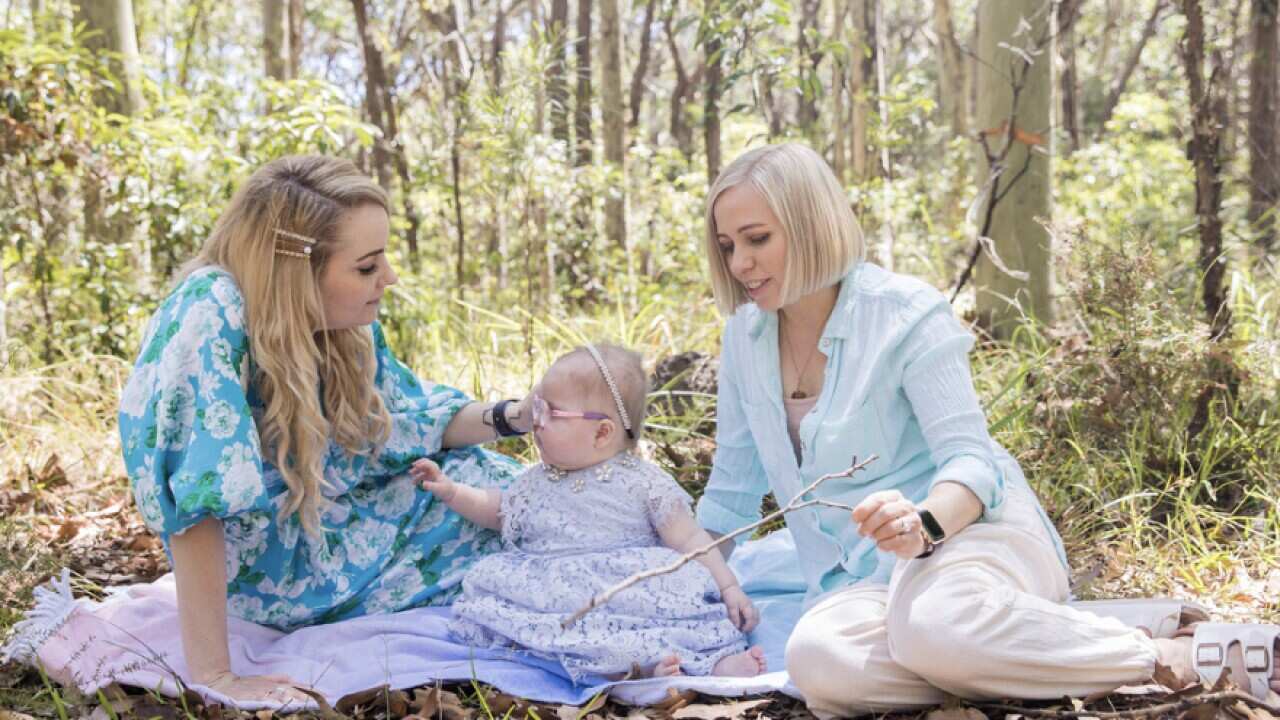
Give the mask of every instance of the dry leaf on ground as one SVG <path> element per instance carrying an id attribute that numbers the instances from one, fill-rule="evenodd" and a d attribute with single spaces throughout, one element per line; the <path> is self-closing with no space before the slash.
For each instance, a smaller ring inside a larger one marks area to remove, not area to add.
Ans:
<path id="1" fill-rule="evenodd" d="M 746 712 L 755 708 L 771 703 L 772 698 L 762 698 L 760 699 L 714 704 L 691 704 L 681 708 L 672 714 L 673 719 L 680 720 L 690 719 L 695 720 L 719 720 L 723 719 L 736 720 L 743 718 Z"/>
<path id="2" fill-rule="evenodd" d="M 925 715 L 925 720 L 987 720 L 987 716 L 981 711 L 975 708 L 963 706 L 947 707 L 945 706 L 934 710 Z"/>

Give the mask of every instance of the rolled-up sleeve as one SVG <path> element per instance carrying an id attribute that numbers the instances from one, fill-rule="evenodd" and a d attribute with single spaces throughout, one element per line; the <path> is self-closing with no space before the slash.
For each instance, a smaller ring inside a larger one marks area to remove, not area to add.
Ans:
<path id="1" fill-rule="evenodd" d="M 1002 511 L 1005 494 L 1004 477 L 995 459 L 985 416 L 973 385 L 968 356 L 975 339 L 952 315 L 949 306 L 944 303 L 934 308 L 916 325 L 904 343 L 903 352 L 907 360 L 903 374 L 902 385 L 918 421 L 933 463 L 937 469 L 929 489 L 941 482 L 956 482 L 970 489 L 983 505 L 983 520 L 996 520 Z"/>
<path id="2" fill-rule="evenodd" d="M 749 427 L 738 384 L 740 375 L 735 368 L 730 332 L 727 328 L 721 357 L 718 382 L 716 448 L 709 480 L 697 506 L 697 520 L 705 528 L 715 533 L 726 534 L 757 521 L 760 517 L 761 500 L 768 488 L 768 481 Z M 745 540 L 745 534 L 736 540 Z"/>

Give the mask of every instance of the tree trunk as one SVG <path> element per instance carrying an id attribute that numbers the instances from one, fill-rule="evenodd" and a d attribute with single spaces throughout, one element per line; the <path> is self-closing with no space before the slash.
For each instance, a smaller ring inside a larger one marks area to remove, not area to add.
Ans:
<path id="1" fill-rule="evenodd" d="M 617 0 L 600 0 L 602 52 L 601 65 L 602 113 L 602 124 L 604 137 L 604 153 L 612 190 L 605 195 L 606 236 L 613 245 L 625 251 L 627 246 L 625 208 L 626 204 L 626 176 L 624 164 L 624 128 L 621 56 L 621 31 Z"/>
<path id="2" fill-rule="evenodd" d="M 871 177 L 867 142 L 870 112 L 869 94 L 874 68 L 874 28 L 875 4 L 880 0 L 851 0 L 851 13 L 852 19 L 850 44 L 851 50 L 851 59 L 849 71 L 849 87 L 851 110 L 849 146 L 850 158 L 849 162 L 855 182 L 864 182 Z"/>
<path id="3" fill-rule="evenodd" d="M 107 65 L 120 87 L 119 90 L 107 87 L 100 88 L 95 94 L 95 102 L 111 112 L 132 117 L 142 110 L 144 102 L 141 92 L 141 64 L 137 43 L 132 0 L 87 0 L 74 4 L 76 25 L 84 23 L 88 30 L 99 32 L 83 40 L 85 47 L 99 57 L 108 56 Z"/>
<path id="4" fill-rule="evenodd" d="M 964 58 L 955 35 L 951 4 L 950 0 L 934 0 L 934 32 L 937 37 L 941 104 L 944 117 L 948 119 L 954 134 L 962 137 L 968 134 L 968 107 L 967 103 Z"/>
<path id="5" fill-rule="evenodd" d="M 95 2 L 80 2 L 74 6 L 74 20 L 77 25 L 83 24 L 90 35 L 83 39 L 85 47 L 99 57 L 105 57 L 107 67 L 117 82 L 117 87 L 101 86 L 94 94 L 95 103 L 110 113 L 133 116 L 141 112 L 144 103 L 140 87 L 140 62 L 131 0 L 99 0 Z M 82 188 L 83 196 L 84 238 L 122 246 L 133 253 L 144 283 L 150 283 L 151 254 L 147 230 L 139 232 L 136 224 L 119 212 L 107 218 L 106 207 L 114 195 L 106 181 L 91 173 L 85 175 Z M 114 193 L 116 199 L 121 199 L 121 190 Z M 142 243 L 134 243 L 135 236 L 142 238 Z"/>
<path id="6" fill-rule="evenodd" d="M 578 6 L 575 48 L 576 52 L 576 90 L 574 118 L 575 122 L 575 166 L 591 165 L 593 153 L 592 120 L 591 17 L 592 0 L 578 0 Z"/>
<path id="7" fill-rule="evenodd" d="M 1059 0 L 1056 18 L 1061 61 L 1060 83 L 1062 123 L 1069 142 L 1068 154 L 1080 148 L 1080 122 L 1081 116 L 1078 98 L 1078 85 L 1076 59 L 1075 26 L 1082 0 Z"/>
<path id="8" fill-rule="evenodd" d="M 288 80 L 291 51 L 289 42 L 291 38 L 288 8 L 288 0 L 263 0 L 263 16 L 264 28 L 263 33 L 264 63 L 266 75 L 278 81 Z"/>
<path id="9" fill-rule="evenodd" d="M 383 73 L 381 53 L 374 43 L 368 25 L 367 9 L 365 0 L 351 0 L 356 21 L 358 36 L 362 47 L 366 68 L 365 99 L 366 111 L 371 122 L 381 130 L 381 137 L 374 140 L 373 157 L 376 174 L 380 185 L 389 192 L 392 184 L 392 171 L 390 154 L 388 146 L 392 139 L 386 136 L 388 110 L 379 80 Z"/>
<path id="10" fill-rule="evenodd" d="M 664 29 L 672 59 L 676 78 L 675 87 L 672 94 L 670 108 L 670 133 L 686 162 L 693 157 L 693 129 L 686 116 L 685 107 L 698 83 L 699 79 L 688 74 L 685 69 L 679 44 L 673 27 L 672 14 L 666 14 L 663 21 Z"/>
<path id="11" fill-rule="evenodd" d="M 637 63 L 630 85 L 629 103 L 630 115 L 628 125 L 633 131 L 639 126 L 644 89 L 644 83 L 647 76 L 652 44 L 652 26 L 658 0 L 649 0 L 646 4 L 641 37 L 641 41 Z"/>
<path id="12" fill-rule="evenodd" d="M 718 28 L 720 11 L 720 0 L 708 0 L 706 11 L 703 64 L 705 69 L 704 110 L 703 124 L 708 184 L 713 184 L 720 171 L 721 136 L 719 102 L 722 91 L 722 39 Z"/>
<path id="13" fill-rule="evenodd" d="M 568 0 L 552 0 L 549 34 L 552 45 L 553 59 L 548 69 L 547 80 L 547 97 L 551 108 L 552 134 L 555 139 L 569 145 L 570 135 L 568 116 L 569 99 L 565 65 L 568 11 Z"/>
<path id="14" fill-rule="evenodd" d="M 890 271 L 894 270 L 894 240 L 891 209 L 892 167 L 887 143 L 880 144 L 880 167 L 885 180 L 881 185 L 883 216 L 880 223 L 876 256 L 882 266 Z M 884 2 L 877 2 L 875 10 L 875 62 L 878 116 L 881 128 L 889 128 L 887 101 L 886 57 L 887 51 L 887 29 L 884 17 Z"/>
<path id="15" fill-rule="evenodd" d="M 1277 80 L 1276 65 L 1280 60 L 1277 44 L 1279 39 L 1278 0 L 1252 0 L 1251 17 L 1251 29 L 1253 50 L 1249 71 L 1249 89 L 1248 142 L 1250 154 L 1250 201 L 1247 218 L 1256 232 L 1255 240 L 1259 248 L 1267 252 L 1274 247 L 1277 233 L 1277 215 L 1280 211 L 1280 155 L 1277 151 Z"/>
<path id="16" fill-rule="evenodd" d="M 1103 132 L 1119 101 L 1131 76 L 1139 64 L 1146 45 L 1155 34 L 1162 14 L 1167 6 L 1164 0 L 1156 0 L 1145 24 L 1142 33 L 1132 49 L 1124 65 L 1108 93 L 1097 126 L 1099 134 Z M 1104 71 L 1109 74 L 1110 68 Z"/>
<path id="17" fill-rule="evenodd" d="M 1200 239 L 1199 265 L 1203 280 L 1202 296 L 1213 340 L 1222 340 L 1229 337 L 1231 330 L 1231 316 L 1225 279 L 1226 258 L 1223 254 L 1221 208 L 1222 177 L 1221 172 L 1220 132 L 1224 125 L 1225 111 L 1217 57 L 1207 83 L 1203 76 L 1206 54 L 1203 17 L 1199 0 L 1183 0 L 1183 8 L 1187 18 L 1187 26 L 1181 46 L 1182 57 L 1188 80 L 1192 116 L 1192 130 L 1188 153 L 1195 169 L 1196 207 Z"/>
<path id="18" fill-rule="evenodd" d="M 300 66 L 301 62 L 304 15 L 304 0 L 289 0 L 288 21 L 289 54 L 288 59 L 288 78 L 295 79 L 300 78 Z"/>
<path id="19" fill-rule="evenodd" d="M 766 69 L 761 74 L 760 104 L 762 113 L 767 123 L 768 129 L 768 137 L 771 142 L 782 135 L 784 131 L 784 109 L 780 107 L 774 92 L 774 88 L 777 81 L 777 73 Z"/>
<path id="20" fill-rule="evenodd" d="M 821 0 L 799 0 L 800 17 L 797 27 L 797 50 L 799 57 L 801 88 L 798 96 L 797 115 L 797 123 L 801 131 L 812 144 L 816 139 L 816 127 L 819 116 L 818 103 L 821 84 L 817 79 L 818 68 L 822 58 L 818 17 L 821 6 Z"/>
<path id="21" fill-rule="evenodd" d="M 366 100 L 371 117 L 383 133 L 374 146 L 375 163 L 382 186 L 390 190 L 392 168 L 400 180 L 404 213 L 409 224 L 405 236 L 411 267 L 416 269 L 418 261 L 418 231 L 421 223 L 419 214 L 412 202 L 412 185 L 408 162 L 398 137 L 398 120 L 395 98 L 388 80 L 381 53 L 374 42 L 368 24 L 365 0 L 352 0 L 359 35 L 363 47 L 366 64 Z"/>
<path id="22" fill-rule="evenodd" d="M 1051 218 L 1050 181 L 1052 74 L 1053 49 L 1048 6 L 1040 0 L 982 0 L 979 9 L 979 100 L 977 108 L 978 129 L 988 143 L 1009 145 L 985 209 L 990 213 L 989 244 L 984 249 L 977 263 L 977 313 L 979 325 L 998 339 L 1008 339 L 1024 314 L 1045 326 L 1053 321 L 1050 236 L 1039 220 Z M 993 169 L 985 159 L 978 164 L 979 187 L 986 187 Z M 1020 54 L 999 46 L 1003 43 L 1028 53 L 1034 59 L 1029 65 Z M 1017 32 L 1024 20 L 1030 27 L 1030 32 Z M 1011 275 L 999 266 L 1016 273 L 1026 273 L 1025 279 Z M 1032 152 L 1034 144 L 1049 152 Z M 996 253 L 999 264 L 992 260 L 991 249 Z"/>
<path id="23" fill-rule="evenodd" d="M 831 70 L 831 118 L 833 145 L 831 156 L 831 165 L 838 180 L 843 184 L 847 181 L 847 137 L 842 127 L 843 119 L 845 115 L 845 98 L 848 70 L 848 65 L 854 58 L 843 58 L 838 53 L 832 57 Z M 832 19 L 833 41 L 839 45 L 844 45 L 847 38 L 846 24 L 848 8 L 847 0 L 833 0 L 832 9 Z"/>
<path id="24" fill-rule="evenodd" d="M 500 95 L 503 85 L 503 55 L 507 33 L 506 19 L 508 10 L 499 2 L 496 8 L 496 15 L 493 32 L 492 45 L 492 90 Z"/>

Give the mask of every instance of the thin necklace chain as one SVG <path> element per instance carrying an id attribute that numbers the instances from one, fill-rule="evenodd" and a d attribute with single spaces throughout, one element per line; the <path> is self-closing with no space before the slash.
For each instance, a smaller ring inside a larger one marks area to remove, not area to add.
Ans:
<path id="1" fill-rule="evenodd" d="M 791 399 L 804 399 L 809 396 L 800 388 L 805 373 L 817 351 L 817 342 L 813 347 L 802 366 L 799 365 L 796 356 L 791 331 L 786 331 L 786 340 L 789 353 L 793 366 L 797 371 L 795 387 L 793 391 L 790 395 Z M 787 319 L 784 314 L 783 320 Z"/>

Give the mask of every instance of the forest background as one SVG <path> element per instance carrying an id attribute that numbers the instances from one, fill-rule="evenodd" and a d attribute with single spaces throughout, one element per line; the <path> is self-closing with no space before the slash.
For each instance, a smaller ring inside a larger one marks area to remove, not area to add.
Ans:
<path id="1" fill-rule="evenodd" d="M 156 577 L 167 565 L 131 506 L 115 428 L 115 408 L 147 320 L 177 267 L 197 250 L 238 183 L 267 159 L 298 152 L 349 156 L 393 194 L 393 261 L 402 275 L 382 313 L 396 352 L 423 376 L 490 399 L 521 394 L 557 354 L 587 337 L 638 346 L 658 373 L 647 450 L 696 495 L 707 473 L 714 430 L 714 361 L 722 325 L 711 298 L 703 251 L 705 189 L 720 167 L 744 149 L 782 140 L 804 141 L 826 157 L 846 187 L 875 262 L 933 283 L 983 339 L 972 360 L 994 436 L 1018 458 L 1068 543 L 1081 596 L 1169 593 L 1200 598 L 1228 616 L 1280 618 L 1280 368 L 1275 223 L 1280 186 L 1276 0 L 936 0 L 930 4 L 868 0 L 281 0 L 229 4 L 211 0 L 6 0 L 0 40 L 0 638 L 29 604 L 31 588 L 62 564 L 77 570 L 80 591 Z M 504 448 L 529 460 L 529 447 L 509 441 Z M 30 681 L 12 669 L 0 687 Z"/>

